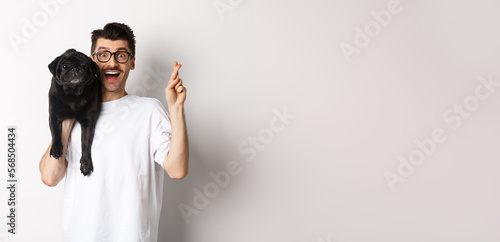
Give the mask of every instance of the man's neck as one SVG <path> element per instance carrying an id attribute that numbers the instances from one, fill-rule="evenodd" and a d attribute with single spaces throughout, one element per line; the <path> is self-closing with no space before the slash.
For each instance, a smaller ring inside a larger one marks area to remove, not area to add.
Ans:
<path id="1" fill-rule="evenodd" d="M 128 94 L 124 89 L 123 91 L 117 92 L 111 92 L 103 91 L 102 98 L 102 102 L 106 102 L 116 100 L 121 98 Z"/>

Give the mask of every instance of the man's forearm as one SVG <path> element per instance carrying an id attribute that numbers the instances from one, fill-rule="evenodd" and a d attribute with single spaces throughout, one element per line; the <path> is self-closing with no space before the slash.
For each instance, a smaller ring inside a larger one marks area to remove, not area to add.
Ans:
<path id="1" fill-rule="evenodd" d="M 170 147 L 168 154 L 164 162 L 164 166 L 165 170 L 170 177 L 176 179 L 182 179 L 187 175 L 188 171 L 189 150 L 188 147 L 187 131 L 186 126 L 183 106 L 168 106 L 170 116 L 172 132 Z"/>
<path id="2" fill-rule="evenodd" d="M 66 154 L 67 144 L 74 122 L 74 120 L 67 119 L 63 121 L 62 126 L 61 140 L 63 145 L 63 151 L 62 156 L 58 159 L 53 158 L 55 157 L 50 156 L 50 150 L 52 146 L 52 142 L 49 146 L 46 152 L 43 156 L 40 162 L 39 167 L 42 179 L 45 184 L 49 186 L 54 186 L 58 184 L 65 176 L 67 167 L 67 163 L 65 158 Z"/>

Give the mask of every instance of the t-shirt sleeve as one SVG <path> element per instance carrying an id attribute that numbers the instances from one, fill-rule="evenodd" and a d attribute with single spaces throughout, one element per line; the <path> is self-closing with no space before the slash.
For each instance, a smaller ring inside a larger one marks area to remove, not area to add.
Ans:
<path id="1" fill-rule="evenodd" d="M 157 123 L 152 136 L 153 152 L 154 160 L 164 169 L 163 163 L 167 155 L 170 148 L 171 138 L 171 134 L 172 132 L 170 119 L 168 115 L 162 105 L 158 102 L 160 106 L 159 108 L 159 119 L 161 119 Z"/>

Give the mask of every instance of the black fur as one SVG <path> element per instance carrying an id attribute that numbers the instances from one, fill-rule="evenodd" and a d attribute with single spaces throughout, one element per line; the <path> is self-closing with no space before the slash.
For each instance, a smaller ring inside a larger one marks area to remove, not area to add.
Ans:
<path id="1" fill-rule="evenodd" d="M 98 66 L 93 60 L 84 54 L 73 49 L 69 49 L 48 65 L 49 70 L 53 75 L 51 86 L 49 92 L 49 121 L 52 137 L 52 146 L 50 151 L 50 155 L 57 159 L 62 156 L 63 148 L 61 138 L 62 120 L 69 118 L 74 118 L 80 123 L 82 131 L 81 140 L 82 148 L 81 167 L 81 171 L 85 176 L 89 175 L 93 170 L 93 165 L 91 155 L 91 148 L 94 135 L 96 122 L 100 112 L 100 107 L 102 98 L 101 87 L 101 83 Z"/>

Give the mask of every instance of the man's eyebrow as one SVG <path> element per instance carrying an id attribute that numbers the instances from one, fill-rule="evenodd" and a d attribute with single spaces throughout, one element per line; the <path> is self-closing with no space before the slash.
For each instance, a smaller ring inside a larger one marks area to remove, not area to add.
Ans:
<path id="1" fill-rule="evenodd" d="M 124 47 L 120 47 L 122 48 L 118 48 L 117 51 L 129 51 Z M 102 46 L 97 49 L 99 50 L 110 50 L 106 47 L 102 47 Z"/>

